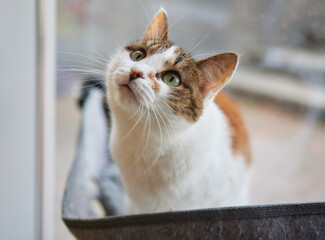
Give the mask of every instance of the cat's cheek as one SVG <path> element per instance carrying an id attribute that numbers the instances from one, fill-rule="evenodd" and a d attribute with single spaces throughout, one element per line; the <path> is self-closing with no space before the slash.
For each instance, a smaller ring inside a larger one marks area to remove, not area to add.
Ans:
<path id="1" fill-rule="evenodd" d="M 128 84 L 129 80 L 129 72 L 128 70 L 119 68 L 113 74 L 113 83 L 115 88 L 119 88 L 121 85 L 125 85 Z"/>
<path id="2" fill-rule="evenodd" d="M 168 102 L 168 98 L 169 98 L 171 94 L 171 90 L 168 86 L 167 87 L 165 83 L 161 82 L 160 85 L 159 93 L 157 93 L 160 98 L 163 99 L 164 102 Z"/>

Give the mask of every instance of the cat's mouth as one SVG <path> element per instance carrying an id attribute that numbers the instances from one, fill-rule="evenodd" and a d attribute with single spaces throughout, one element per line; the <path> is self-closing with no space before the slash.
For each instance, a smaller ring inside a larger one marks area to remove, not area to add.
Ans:
<path id="1" fill-rule="evenodd" d="M 126 99 L 129 103 L 134 103 L 137 105 L 142 103 L 147 104 L 153 101 L 154 97 L 154 92 L 149 90 L 151 90 L 151 86 L 145 83 L 142 83 L 138 81 L 130 81 L 127 83 L 123 82 L 125 83 L 120 84 L 120 95 L 122 99 Z"/>
<path id="2" fill-rule="evenodd" d="M 123 84 L 121 85 L 121 89 L 122 89 L 124 93 L 122 94 L 126 94 L 131 98 L 135 100 L 139 100 L 139 95 L 135 85 L 133 84 L 127 83 L 129 84 Z"/>
<path id="3" fill-rule="evenodd" d="M 134 95 L 134 92 L 129 85 L 130 84 L 123 84 L 119 86 L 121 87 L 121 89 L 125 92 L 127 93 L 125 94 L 129 94 Z"/>
<path id="4" fill-rule="evenodd" d="M 124 84 L 120 86 L 123 88 L 126 88 L 127 89 L 131 92 L 133 93 L 132 89 L 130 88 L 128 84 Z"/>

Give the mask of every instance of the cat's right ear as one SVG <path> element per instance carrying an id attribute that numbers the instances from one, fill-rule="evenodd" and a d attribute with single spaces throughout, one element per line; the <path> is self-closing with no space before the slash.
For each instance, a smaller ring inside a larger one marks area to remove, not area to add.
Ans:
<path id="1" fill-rule="evenodd" d="M 155 15 L 152 21 L 147 29 L 145 34 L 142 40 L 146 40 L 146 41 L 150 40 L 154 40 L 167 41 L 168 39 L 168 21 L 167 14 L 164 8 L 161 8 Z"/>
<path id="2" fill-rule="evenodd" d="M 238 62 L 238 55 L 232 52 L 227 52 L 219 54 L 197 61 L 197 66 L 202 72 L 204 80 L 201 90 L 203 94 L 204 98 L 214 98 L 219 91 L 231 80 L 232 76 L 236 69 Z"/>

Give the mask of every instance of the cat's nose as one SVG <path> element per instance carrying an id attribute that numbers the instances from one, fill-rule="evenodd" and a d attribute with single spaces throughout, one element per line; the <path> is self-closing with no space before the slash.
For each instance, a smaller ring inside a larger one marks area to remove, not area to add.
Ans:
<path id="1" fill-rule="evenodd" d="M 129 81 L 131 81 L 138 78 L 143 78 L 143 72 L 133 68 L 131 68 L 130 74 Z"/>

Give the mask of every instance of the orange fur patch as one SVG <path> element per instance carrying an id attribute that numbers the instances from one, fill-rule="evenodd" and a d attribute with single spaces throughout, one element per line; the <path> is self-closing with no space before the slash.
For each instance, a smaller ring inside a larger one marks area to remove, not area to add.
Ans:
<path id="1" fill-rule="evenodd" d="M 154 17 L 147 30 L 143 38 L 143 40 L 152 40 L 167 41 L 168 39 L 168 21 L 166 13 L 164 10 L 160 10 Z"/>
<path id="2" fill-rule="evenodd" d="M 148 78 L 151 80 L 152 84 L 152 88 L 154 91 L 154 92 L 158 93 L 160 91 L 160 87 L 159 83 L 155 80 L 154 74 L 151 72 L 148 74 Z"/>
<path id="3" fill-rule="evenodd" d="M 225 93 L 221 92 L 215 97 L 214 101 L 220 108 L 226 116 L 232 133 L 232 148 L 235 155 L 242 154 L 244 155 L 247 165 L 250 165 L 252 160 L 250 148 L 250 142 L 248 133 L 246 128 L 241 114 L 238 107 L 235 102 L 228 97 Z"/>

